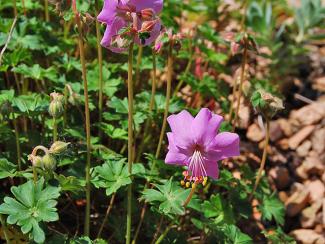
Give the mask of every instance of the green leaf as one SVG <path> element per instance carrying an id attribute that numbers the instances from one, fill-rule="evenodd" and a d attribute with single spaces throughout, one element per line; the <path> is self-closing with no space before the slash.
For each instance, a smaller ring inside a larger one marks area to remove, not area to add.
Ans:
<path id="1" fill-rule="evenodd" d="M 106 195 L 109 196 L 117 191 L 122 187 L 131 184 L 132 182 L 130 175 L 128 172 L 128 167 L 126 163 L 125 164 L 125 159 L 111 159 L 106 161 L 103 165 L 95 167 L 92 174 L 92 183 L 98 188 L 106 188 Z"/>
<path id="2" fill-rule="evenodd" d="M 62 191 L 69 191 L 75 193 L 79 192 L 84 190 L 85 182 L 85 181 L 77 179 L 77 178 L 73 176 L 69 176 L 67 177 L 63 175 L 59 175 L 55 177 L 59 182 Z"/>
<path id="3" fill-rule="evenodd" d="M 3 179 L 9 177 L 14 177 L 15 175 L 16 169 L 17 169 L 16 165 L 13 164 L 6 159 L 4 158 L 0 158 L 0 179 Z"/>
<path id="4" fill-rule="evenodd" d="M 216 194 L 218 195 L 212 195 L 209 200 L 210 201 L 204 201 L 203 206 L 204 214 L 206 218 L 214 218 L 215 223 L 223 222 L 231 224 L 234 223 L 234 218 L 231 204 L 222 199 L 221 194 Z"/>
<path id="5" fill-rule="evenodd" d="M 252 239 L 247 235 L 241 232 L 239 228 L 237 226 L 233 225 L 226 225 L 223 229 L 224 235 L 225 235 L 227 240 L 226 243 L 239 244 L 249 244 L 253 243 Z"/>
<path id="6" fill-rule="evenodd" d="M 283 203 L 275 196 L 277 195 L 274 195 L 270 196 L 264 196 L 263 200 L 263 204 L 259 205 L 259 209 L 260 209 L 262 213 L 262 217 L 267 220 L 270 221 L 272 221 L 273 217 L 277 224 L 283 225 L 284 224 L 284 220 L 285 210 Z"/>
<path id="7" fill-rule="evenodd" d="M 158 203 L 159 204 L 158 208 L 160 212 L 166 215 L 173 215 L 171 214 L 181 215 L 185 214 L 185 210 L 183 204 L 188 196 L 191 189 L 184 189 L 179 186 L 179 184 L 174 182 L 171 179 L 162 185 L 157 184 L 153 185 L 158 189 L 147 189 L 143 191 L 143 195 L 141 198 L 148 202 L 152 204 Z"/>
<path id="8" fill-rule="evenodd" d="M 20 226 L 23 233 L 29 233 L 30 239 L 32 239 L 38 243 L 43 243 L 45 240 L 45 234 L 40 225 L 41 222 L 51 222 L 59 219 L 56 208 L 55 207 L 57 203 L 56 199 L 60 196 L 60 192 L 61 188 L 50 186 L 44 186 L 44 180 L 43 178 L 36 182 L 36 184 L 31 180 L 19 186 L 13 186 L 10 191 L 14 194 L 15 198 L 9 197 L 4 197 L 4 203 L 0 205 L 0 213 L 8 215 L 7 223 L 12 224 L 16 224 Z"/>

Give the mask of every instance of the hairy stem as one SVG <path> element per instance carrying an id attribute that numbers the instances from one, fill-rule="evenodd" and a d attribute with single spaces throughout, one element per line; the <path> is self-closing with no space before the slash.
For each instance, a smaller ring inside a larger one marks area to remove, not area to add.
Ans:
<path id="1" fill-rule="evenodd" d="M 53 117 L 53 142 L 57 141 L 57 119 Z"/>
<path id="2" fill-rule="evenodd" d="M 82 67 L 82 76 L 84 87 L 85 107 L 86 129 L 86 135 L 87 153 L 87 157 L 85 173 L 86 183 L 86 206 L 85 219 L 84 234 L 89 236 L 90 230 L 90 192 L 91 188 L 90 181 L 91 154 L 91 143 L 90 138 L 91 140 L 90 129 L 90 122 L 89 101 L 88 90 L 87 73 L 86 68 L 85 53 L 82 33 L 82 29 L 80 17 L 76 7 L 76 0 L 73 0 L 73 10 L 75 14 L 75 19 L 78 29 L 78 34 L 79 34 L 78 38 L 80 58 L 81 63 Z"/>
<path id="3" fill-rule="evenodd" d="M 142 62 L 143 50 L 143 46 L 139 46 L 139 48 L 137 58 L 136 68 L 135 73 L 136 71 L 135 76 L 135 85 L 136 87 L 141 86 L 140 81 L 140 67 Z"/>
<path id="4" fill-rule="evenodd" d="M 258 173 L 254 186 L 253 190 L 250 195 L 249 199 L 252 200 L 254 194 L 256 190 L 261 179 L 263 170 L 264 170 L 267 156 L 267 151 L 269 143 L 270 133 L 270 122 L 268 118 L 266 120 L 266 135 L 264 145 L 262 160 L 261 159 L 260 167 L 258 171 Z"/>
<path id="5" fill-rule="evenodd" d="M 98 56 L 99 76 L 99 94 L 98 98 L 99 126 L 99 137 L 102 138 L 102 132 L 101 127 L 102 121 L 103 101 L 103 89 L 104 85 L 103 78 L 103 62 L 102 47 L 100 43 L 101 41 L 100 25 L 99 21 L 96 21 L 96 30 L 97 48 Z M 98 17 L 99 11 L 99 5 L 98 0 L 95 1 L 96 9 L 96 14 Z"/>
<path id="6" fill-rule="evenodd" d="M 104 219 L 100 227 L 99 231 L 97 235 L 97 239 L 99 239 L 105 226 L 108 219 L 109 214 L 113 206 L 114 201 L 115 199 L 116 193 L 114 193 L 111 198 L 110 202 L 106 211 Z"/>
<path id="7" fill-rule="evenodd" d="M 165 237 L 166 237 L 170 230 L 173 226 L 174 225 L 174 221 L 172 222 L 167 226 L 165 230 L 160 236 L 155 243 L 156 244 L 158 244 L 162 242 Z"/>
<path id="8" fill-rule="evenodd" d="M 17 7 L 16 0 L 13 0 L 14 16 L 15 17 L 17 17 L 18 13 L 17 11 Z"/>
<path id="9" fill-rule="evenodd" d="M 24 16 L 27 16 L 27 12 L 25 6 L 25 1 L 23 0 L 21 0 L 24 14 Z"/>
<path id="10" fill-rule="evenodd" d="M 46 22 L 49 22 L 50 20 L 49 12 L 48 7 L 48 0 L 44 0 L 44 4 L 45 18 Z"/>
<path id="11" fill-rule="evenodd" d="M 153 71 L 152 84 L 151 97 L 149 107 L 149 113 L 151 113 L 154 107 L 155 100 L 156 86 L 156 55 L 154 51 L 152 52 L 153 64 Z M 141 144 L 140 144 L 138 149 L 136 162 L 139 162 L 140 158 L 142 154 L 145 143 L 145 138 L 149 131 L 151 120 L 151 118 L 149 118 L 146 122 L 143 135 L 142 137 Z"/>
<path id="12" fill-rule="evenodd" d="M 169 107 L 169 102 L 171 94 L 171 86 L 173 71 L 173 58 L 172 54 L 173 48 L 173 42 L 171 42 L 169 46 L 168 57 L 168 65 L 167 81 L 166 102 L 163 123 L 161 131 L 158 145 L 155 156 L 157 159 L 159 156 L 166 128 L 167 119 Z M 143 222 L 147 207 L 147 203 L 146 202 L 142 208 L 141 215 L 141 216 L 136 232 L 134 240 L 131 242 L 134 244 L 140 231 Z M 156 160 L 155 159 L 152 166 L 152 170 L 155 166 Z M 147 182 L 145 188 L 149 187 L 149 182 Z"/>
<path id="13" fill-rule="evenodd" d="M 65 129 L 67 126 L 67 115 L 68 105 L 68 101 L 69 91 L 67 85 L 66 85 L 64 89 L 64 104 L 63 119 L 63 125 Z"/>
<path id="14" fill-rule="evenodd" d="M 16 118 L 14 116 L 13 121 L 13 122 L 15 133 L 16 148 L 17 156 L 17 162 L 19 171 L 21 171 L 22 167 L 21 169 L 21 151 L 19 137 L 19 132 Z"/>
<path id="15" fill-rule="evenodd" d="M 167 122 L 167 118 L 169 109 L 169 106 L 171 94 L 171 86 L 173 71 L 173 58 L 172 53 L 173 47 L 173 43 L 172 40 L 169 46 L 168 57 L 168 62 L 167 81 L 166 100 L 165 109 L 164 113 L 163 122 L 159 139 L 159 141 L 155 155 L 155 158 L 158 158 L 160 154 L 161 149 L 163 140 L 164 139 Z"/>
<path id="16" fill-rule="evenodd" d="M 134 43 L 132 42 L 129 47 L 128 62 L 128 115 L 128 171 L 130 175 L 132 175 L 133 153 L 133 76 L 133 51 Z M 127 221 L 126 240 L 126 244 L 129 244 L 131 241 L 131 235 L 132 205 L 132 183 L 128 185 L 127 200 Z"/>
<path id="17" fill-rule="evenodd" d="M 245 42 L 244 46 L 244 50 L 242 63 L 241 68 L 240 82 L 237 97 L 237 105 L 234 120 L 232 130 L 233 131 L 235 130 L 237 122 L 238 122 L 239 112 L 241 100 L 243 83 L 245 78 L 247 59 L 248 50 L 247 39 L 248 38 L 244 37 L 244 42 Z M 235 83 L 237 83 L 236 81 Z M 234 100 L 234 97 L 233 98 Z"/>

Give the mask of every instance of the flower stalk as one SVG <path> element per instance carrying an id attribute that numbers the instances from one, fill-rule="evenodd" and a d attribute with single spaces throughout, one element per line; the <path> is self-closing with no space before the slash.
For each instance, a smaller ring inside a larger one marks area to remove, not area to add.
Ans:
<path id="1" fill-rule="evenodd" d="M 86 185 L 86 208 L 85 217 L 84 234 L 88 236 L 90 232 L 90 186 L 91 188 L 90 181 L 91 154 L 90 129 L 90 119 L 89 104 L 88 87 L 87 76 L 85 56 L 84 46 L 82 32 L 83 34 L 82 27 L 80 17 L 76 7 L 76 0 L 73 0 L 72 5 L 75 16 L 75 20 L 78 28 L 78 35 L 79 33 L 78 39 L 80 58 L 81 63 L 82 67 L 82 76 L 84 87 L 85 107 L 86 129 L 86 136 L 87 154 L 86 167 L 85 171 Z"/>
<path id="2" fill-rule="evenodd" d="M 238 121 L 239 113 L 240 106 L 242 94 L 243 86 L 244 81 L 246 72 L 247 57 L 248 55 L 248 48 L 247 37 L 245 33 L 244 40 L 244 47 L 243 58 L 241 68 L 240 82 L 238 91 L 237 96 L 237 103 L 234 120 L 233 124 L 232 131 L 234 131 L 236 127 Z M 234 87 L 237 82 L 236 80 L 234 86 Z M 233 99 L 234 101 L 234 97 L 233 95 Z"/>
<path id="3" fill-rule="evenodd" d="M 137 58 L 135 78 L 135 86 L 138 87 L 141 85 L 140 80 L 140 67 L 142 62 L 143 50 L 143 46 L 139 46 L 139 48 Z"/>
<path id="4" fill-rule="evenodd" d="M 128 115 L 128 171 L 130 175 L 132 175 L 133 153 L 133 51 L 134 43 L 132 42 L 129 47 L 128 60 Z M 127 222 L 126 239 L 126 243 L 129 244 L 131 241 L 131 232 L 132 210 L 132 183 L 128 185 L 127 198 Z"/>
<path id="5" fill-rule="evenodd" d="M 98 57 L 99 77 L 99 93 L 98 100 L 99 120 L 99 136 L 101 139 L 102 135 L 101 125 L 102 121 L 103 103 L 103 89 L 104 85 L 103 78 L 103 61 L 102 48 L 100 43 L 101 41 L 100 24 L 98 20 L 96 20 L 96 31 L 97 47 Z M 95 1 L 96 9 L 96 16 L 98 16 L 99 12 L 99 5 L 98 0 Z"/>
<path id="6" fill-rule="evenodd" d="M 53 142 L 57 141 L 57 120 L 54 116 L 53 119 Z"/>
<path id="7" fill-rule="evenodd" d="M 49 22 L 50 20 L 49 12 L 48 7 L 48 0 L 44 0 L 44 4 L 45 18 L 46 22 Z"/>
<path id="8" fill-rule="evenodd" d="M 104 219 L 100 227 L 99 231 L 97 235 L 97 239 L 99 239 L 100 238 L 105 225 L 106 225 L 106 223 L 108 219 L 109 214 L 113 206 L 116 194 L 114 193 L 111 198 L 110 202 L 106 211 Z"/>
<path id="9" fill-rule="evenodd" d="M 168 56 L 168 61 L 167 80 L 166 100 L 166 101 L 164 114 L 162 127 L 156 152 L 155 154 L 155 158 L 158 158 L 160 154 L 161 149 L 163 140 L 164 138 L 167 124 L 167 120 L 169 109 L 170 100 L 171 96 L 171 86 L 173 71 L 173 53 L 172 55 L 173 47 L 173 40 L 171 40 L 169 45 Z"/>
<path id="10" fill-rule="evenodd" d="M 262 176 L 262 173 L 265 167 L 267 155 L 267 151 L 269 143 L 270 133 L 270 121 L 267 117 L 266 119 L 266 135 L 264 145 L 262 160 L 261 159 L 260 167 L 258 171 L 258 173 L 254 186 L 253 190 L 250 195 L 249 200 L 250 198 L 250 202 L 253 198 L 253 196 L 257 188 Z"/>

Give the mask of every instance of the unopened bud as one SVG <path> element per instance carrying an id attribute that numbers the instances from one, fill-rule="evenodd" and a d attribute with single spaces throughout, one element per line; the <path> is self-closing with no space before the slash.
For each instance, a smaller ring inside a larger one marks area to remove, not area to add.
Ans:
<path id="1" fill-rule="evenodd" d="M 43 167 L 43 164 L 42 157 L 38 156 L 32 156 L 31 154 L 31 158 L 30 158 L 32 162 L 32 164 L 34 167 L 38 167 L 39 168 Z"/>
<path id="2" fill-rule="evenodd" d="M 55 155 L 63 153 L 67 148 L 70 143 L 68 143 L 60 141 L 58 141 L 54 142 L 51 146 L 49 151 L 51 154 L 55 154 Z"/>
<path id="3" fill-rule="evenodd" d="M 155 21 L 145 21 L 144 23 L 143 21 L 140 32 L 148 32 L 152 31 L 153 27 L 155 26 L 157 22 Z"/>
<path id="4" fill-rule="evenodd" d="M 44 169 L 49 170 L 54 170 L 56 167 L 56 162 L 57 164 L 55 157 L 48 153 L 49 154 L 45 154 L 42 158 L 43 165 Z"/>
<path id="5" fill-rule="evenodd" d="M 140 15 L 141 19 L 145 21 L 152 20 L 155 14 L 154 10 L 150 8 L 145 9 L 141 10 Z"/>
<path id="6" fill-rule="evenodd" d="M 54 92 L 50 94 L 51 100 L 51 102 L 49 106 L 49 114 L 54 118 L 59 118 L 63 113 L 64 109 L 63 105 L 64 101 L 64 96 L 58 93 Z"/>

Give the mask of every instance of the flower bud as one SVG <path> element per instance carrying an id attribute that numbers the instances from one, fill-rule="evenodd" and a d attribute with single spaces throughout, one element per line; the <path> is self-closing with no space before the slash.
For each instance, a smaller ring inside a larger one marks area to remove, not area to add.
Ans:
<path id="1" fill-rule="evenodd" d="M 284 109 L 283 102 L 279 97 L 277 97 L 270 93 L 262 89 L 260 89 L 254 93 L 252 97 L 253 103 L 253 104 L 259 112 L 260 112 L 266 117 L 270 119 L 279 111 L 283 109 Z"/>
<path id="2" fill-rule="evenodd" d="M 70 143 L 66 143 L 61 141 L 58 141 L 54 142 L 51 146 L 49 151 L 51 154 L 55 154 L 55 155 L 63 153 L 67 148 Z"/>
<path id="3" fill-rule="evenodd" d="M 64 110 L 63 103 L 64 103 L 64 99 L 63 95 L 62 95 L 58 93 L 54 92 L 50 94 L 51 100 L 51 102 L 49 108 L 49 114 L 54 118 L 58 118 L 62 115 Z"/>
<path id="4" fill-rule="evenodd" d="M 56 162 L 57 164 L 55 157 L 53 156 L 49 153 L 47 154 L 45 154 L 42 158 L 43 164 L 43 168 L 47 170 L 54 170 L 56 167 Z"/>
<path id="5" fill-rule="evenodd" d="M 155 14 L 154 10 L 150 8 L 145 9 L 141 10 L 140 14 L 140 18 L 144 21 L 152 20 Z"/>
<path id="6" fill-rule="evenodd" d="M 42 157 L 38 156 L 31 156 L 31 160 L 34 167 L 42 168 L 43 166 L 43 162 Z"/>
<path id="7" fill-rule="evenodd" d="M 152 31 L 153 28 L 157 22 L 155 21 L 145 21 L 144 23 L 143 21 L 140 32 L 148 32 Z"/>

